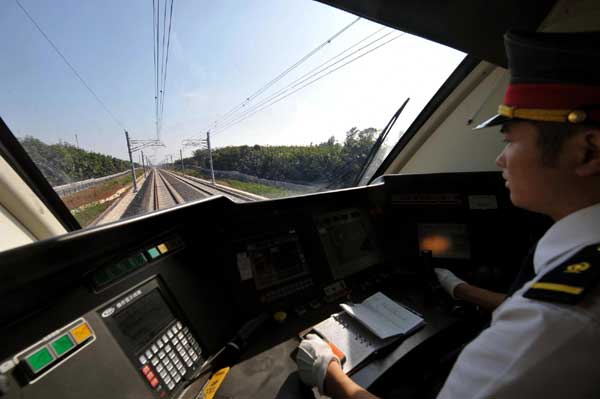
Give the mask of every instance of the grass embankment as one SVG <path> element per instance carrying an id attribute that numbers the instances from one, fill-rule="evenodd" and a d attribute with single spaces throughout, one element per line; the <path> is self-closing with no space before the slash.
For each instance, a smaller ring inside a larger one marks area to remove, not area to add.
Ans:
<path id="1" fill-rule="evenodd" d="M 114 202 L 119 198 L 108 199 L 122 189 L 132 183 L 132 177 L 130 173 L 128 174 L 114 178 L 92 187 L 72 194 L 69 194 L 61 198 L 82 227 L 89 225 L 94 220 Z M 135 170 L 137 178 L 143 174 L 143 170 Z"/>
<path id="2" fill-rule="evenodd" d="M 237 189 L 269 198 L 278 198 L 297 195 L 301 194 L 301 192 L 286 189 L 279 187 L 259 183 L 245 182 L 233 179 L 216 179 L 216 183 L 219 184 Z M 210 180 L 211 177 L 197 170 L 189 169 L 185 169 L 185 174 L 192 176 L 198 177 L 203 179 Z"/>

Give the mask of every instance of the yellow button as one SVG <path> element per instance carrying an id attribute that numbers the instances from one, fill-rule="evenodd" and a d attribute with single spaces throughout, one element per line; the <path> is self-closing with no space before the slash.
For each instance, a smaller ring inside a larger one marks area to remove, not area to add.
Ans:
<path id="1" fill-rule="evenodd" d="M 157 246 L 157 247 L 161 254 L 165 254 L 164 253 L 168 252 L 168 248 L 167 248 L 166 244 L 163 243 Z"/>
<path id="2" fill-rule="evenodd" d="M 71 333 L 75 340 L 77 344 L 79 344 L 87 339 L 91 336 L 92 336 L 92 332 L 87 323 L 86 324 L 85 322 L 70 330 Z"/>

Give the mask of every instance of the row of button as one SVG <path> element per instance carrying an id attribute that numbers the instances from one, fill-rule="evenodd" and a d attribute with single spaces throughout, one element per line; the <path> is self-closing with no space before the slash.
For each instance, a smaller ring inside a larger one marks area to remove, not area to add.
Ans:
<path id="1" fill-rule="evenodd" d="M 275 300 L 280 299 L 284 297 L 293 293 L 298 292 L 313 286 L 313 282 L 311 278 L 307 278 L 290 284 L 288 284 L 274 290 L 267 292 L 261 296 L 261 302 L 271 302 Z"/>
<path id="2" fill-rule="evenodd" d="M 153 388 L 157 388 L 159 380 L 154 386 L 153 379 L 148 379 L 148 375 L 144 373 L 146 367 L 154 367 L 155 372 L 153 378 L 157 374 L 169 390 L 173 390 L 177 384 L 182 380 L 188 370 L 192 368 L 200 359 L 201 350 L 188 328 L 182 326 L 181 322 L 177 322 L 165 332 L 165 333 L 149 346 L 139 358 L 140 363 L 143 365 L 142 371 Z"/>

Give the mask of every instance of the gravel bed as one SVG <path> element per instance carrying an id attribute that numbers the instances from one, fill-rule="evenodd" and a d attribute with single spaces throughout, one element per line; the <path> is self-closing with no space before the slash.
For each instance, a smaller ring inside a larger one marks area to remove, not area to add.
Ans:
<path id="1" fill-rule="evenodd" d="M 205 198 L 210 196 L 202 193 L 191 187 L 187 184 L 168 174 L 164 173 L 163 175 L 166 179 L 173 187 L 183 198 L 187 202 L 193 201 Z"/>

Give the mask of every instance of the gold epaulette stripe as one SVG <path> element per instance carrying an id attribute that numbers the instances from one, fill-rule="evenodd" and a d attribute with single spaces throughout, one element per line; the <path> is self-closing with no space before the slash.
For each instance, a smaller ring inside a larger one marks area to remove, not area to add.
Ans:
<path id="1" fill-rule="evenodd" d="M 555 122 L 562 122 L 581 123 L 587 118 L 586 111 L 569 109 L 547 109 L 525 108 L 518 108 L 502 104 L 499 106 L 498 113 L 501 115 L 511 118 L 516 118 L 540 121 Z"/>
<path id="2" fill-rule="evenodd" d="M 552 283 L 540 282 L 532 284 L 531 288 L 538 289 L 553 291 L 562 292 L 575 295 L 579 295 L 583 290 L 583 288 L 562 284 Z"/>

